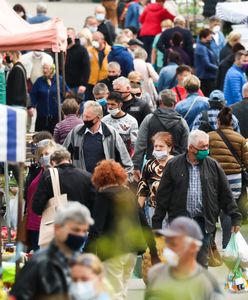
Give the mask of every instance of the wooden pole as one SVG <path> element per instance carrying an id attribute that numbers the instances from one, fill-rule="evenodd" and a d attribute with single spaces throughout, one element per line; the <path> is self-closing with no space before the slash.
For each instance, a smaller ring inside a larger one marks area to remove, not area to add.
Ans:
<path id="1" fill-rule="evenodd" d="M 61 119 L 61 103 L 60 86 L 60 82 L 59 69 L 59 65 L 58 52 L 56 52 L 55 54 L 55 58 L 56 74 L 56 81 L 57 93 L 58 109 L 58 120 L 60 123 Z"/>

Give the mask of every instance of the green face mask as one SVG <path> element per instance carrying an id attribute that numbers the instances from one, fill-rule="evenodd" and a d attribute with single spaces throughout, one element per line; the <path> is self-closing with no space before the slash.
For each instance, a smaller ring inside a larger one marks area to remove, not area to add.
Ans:
<path id="1" fill-rule="evenodd" d="M 196 154 L 195 155 L 197 160 L 200 161 L 205 159 L 209 154 L 209 149 L 205 149 L 207 150 L 198 150 Z"/>

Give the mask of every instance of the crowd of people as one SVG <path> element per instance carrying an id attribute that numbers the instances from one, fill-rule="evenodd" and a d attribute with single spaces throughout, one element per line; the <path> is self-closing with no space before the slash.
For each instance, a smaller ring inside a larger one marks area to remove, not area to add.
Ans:
<path id="1" fill-rule="evenodd" d="M 95 6 L 95 11 L 85 19 L 83 27 L 79 33 L 73 28 L 67 28 L 67 48 L 63 76 L 59 76 L 60 98 L 57 92 L 57 79 L 53 54 L 48 51 L 32 51 L 23 53 L 16 51 L 0 52 L 0 103 L 27 110 L 27 132 L 34 132 L 31 148 L 34 158 L 27 168 L 24 193 L 27 238 L 25 242 L 28 253 L 33 253 L 33 257 L 22 268 L 10 293 L 11 299 L 22 300 L 42 299 L 101 300 L 125 300 L 127 295 L 127 282 L 131 278 L 138 256 L 149 250 L 152 267 L 148 274 L 145 299 L 225 299 L 217 282 L 208 271 L 209 250 L 215 239 L 216 225 L 220 219 L 222 230 L 222 249 L 226 248 L 232 233 L 237 233 L 243 223 L 247 223 L 248 209 L 246 170 L 248 166 L 248 124 L 246 120 L 248 111 L 248 53 L 242 43 L 242 35 L 234 30 L 225 37 L 221 30 L 222 22 L 215 15 L 206 20 L 205 26 L 194 39 L 184 17 L 167 8 L 165 0 L 155 0 L 148 4 L 146 0 L 123 2 L 105 1 Z M 14 5 L 14 10 L 31 25 L 49 20 L 45 3 L 38 3 L 36 16 L 30 18 L 21 4 Z M 162 253 L 166 263 L 161 263 L 156 246 L 158 238 L 165 239 L 166 246 Z M 55 218 L 46 223 L 42 222 L 49 209 L 53 209 Z M 41 241 L 47 229 L 48 235 L 45 243 Z M 59 204 L 61 198 L 66 199 L 66 204 Z"/>

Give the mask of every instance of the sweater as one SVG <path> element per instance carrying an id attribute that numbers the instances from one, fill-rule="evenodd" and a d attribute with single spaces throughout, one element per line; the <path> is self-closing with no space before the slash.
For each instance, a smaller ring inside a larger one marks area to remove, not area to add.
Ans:
<path id="1" fill-rule="evenodd" d="M 70 88 L 76 88 L 80 86 L 86 86 L 88 82 L 90 74 L 90 66 L 89 55 L 85 47 L 81 45 L 80 46 L 79 40 L 76 40 L 76 42 L 69 50 L 68 48 L 66 57 L 65 66 L 65 76 L 66 82 Z"/>
<path id="2" fill-rule="evenodd" d="M 128 77 L 128 74 L 132 71 L 134 70 L 133 59 L 132 55 L 129 52 L 127 48 L 121 45 L 116 45 L 112 46 L 112 49 L 108 56 L 108 62 L 113 62 L 111 61 L 117 62 L 120 64 L 121 70 L 121 76 Z"/>
<path id="3" fill-rule="evenodd" d="M 104 55 L 101 65 L 99 63 L 99 51 L 93 47 L 89 47 L 88 50 L 90 62 L 90 70 L 91 70 L 89 79 L 88 84 L 94 85 L 99 81 L 104 79 L 107 78 L 108 74 L 107 68 L 108 64 L 108 54 L 110 53 L 111 49 L 109 45 L 107 43 L 103 51 Z"/>
<path id="4" fill-rule="evenodd" d="M 160 33 L 161 33 L 161 22 L 166 19 L 174 20 L 174 16 L 165 9 L 164 10 L 163 6 L 157 3 L 151 3 L 146 6 L 146 7 L 143 13 L 140 15 L 139 20 L 142 25 L 141 28 L 140 32 L 140 36 L 154 36 Z"/>
<path id="5" fill-rule="evenodd" d="M 225 78 L 224 85 L 224 92 L 225 100 L 227 101 L 227 105 L 231 105 L 242 100 L 242 88 L 244 84 L 245 84 L 247 80 L 245 74 L 241 68 L 234 64 L 228 71 Z"/>
<path id="6" fill-rule="evenodd" d="M 227 175 L 232 174 L 236 174 L 241 172 L 241 168 L 239 164 L 229 149 L 220 136 L 215 130 L 209 133 L 210 156 L 219 162 L 219 163 Z M 219 128 L 225 135 L 232 145 L 244 164 L 248 169 L 248 146 L 246 142 L 245 138 L 235 131 L 230 127 L 223 126 Z"/>

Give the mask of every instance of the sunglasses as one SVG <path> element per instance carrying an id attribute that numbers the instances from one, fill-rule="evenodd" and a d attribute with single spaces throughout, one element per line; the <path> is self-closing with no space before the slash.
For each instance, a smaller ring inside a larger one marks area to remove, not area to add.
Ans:
<path id="1" fill-rule="evenodd" d="M 141 97 L 142 93 L 135 93 L 137 94 L 133 93 L 133 96 L 140 97 Z"/>

